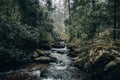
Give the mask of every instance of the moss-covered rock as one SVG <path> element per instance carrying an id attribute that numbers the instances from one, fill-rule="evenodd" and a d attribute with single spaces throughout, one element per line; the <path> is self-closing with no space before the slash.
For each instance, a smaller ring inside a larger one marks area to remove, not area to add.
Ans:
<path id="1" fill-rule="evenodd" d="M 74 62 L 78 64 L 77 65 L 83 68 L 87 71 L 89 72 L 91 79 L 92 80 L 119 80 L 120 78 L 119 73 L 120 75 L 120 69 L 119 71 L 120 63 L 120 52 L 119 52 L 113 48 L 103 45 L 102 47 L 102 45 L 98 46 L 99 45 L 92 47 L 88 52 L 86 55 L 77 57 L 78 58 L 74 58 Z"/>

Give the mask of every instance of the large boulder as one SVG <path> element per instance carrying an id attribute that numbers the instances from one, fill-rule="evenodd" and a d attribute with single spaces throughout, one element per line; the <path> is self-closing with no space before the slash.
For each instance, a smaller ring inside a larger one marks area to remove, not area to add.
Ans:
<path id="1" fill-rule="evenodd" d="M 37 50 L 33 52 L 32 57 L 35 58 L 42 56 L 49 56 L 51 53 L 51 51 L 44 51 L 39 49 L 35 49 Z"/>
<path id="2" fill-rule="evenodd" d="M 32 64 L 28 64 L 25 66 L 21 68 L 23 69 L 16 70 L 14 71 L 12 70 L 8 72 L 4 72 L 0 74 L 0 80 L 38 80 L 36 79 L 40 78 L 41 72 L 49 66 L 49 64 L 42 63 L 44 64 L 38 63 L 30 63 Z"/>
<path id="3" fill-rule="evenodd" d="M 34 62 L 38 62 L 45 63 L 55 62 L 56 60 L 56 58 L 51 55 L 51 51 L 44 51 L 39 49 L 35 49 L 37 50 L 33 52 L 32 58 Z"/>

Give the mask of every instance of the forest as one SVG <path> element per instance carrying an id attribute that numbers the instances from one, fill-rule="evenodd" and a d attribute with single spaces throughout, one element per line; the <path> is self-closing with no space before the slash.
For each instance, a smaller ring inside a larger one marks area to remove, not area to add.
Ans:
<path id="1" fill-rule="evenodd" d="M 120 34 L 120 0 L 0 0 L 0 80 L 120 80 Z"/>

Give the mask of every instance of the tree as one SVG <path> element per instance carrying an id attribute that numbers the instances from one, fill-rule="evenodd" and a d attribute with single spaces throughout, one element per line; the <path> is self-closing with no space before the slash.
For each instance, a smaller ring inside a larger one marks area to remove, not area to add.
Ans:
<path id="1" fill-rule="evenodd" d="M 119 22 L 119 16 L 118 18 L 119 9 L 118 11 L 119 7 L 119 1 L 117 0 L 116 1 L 112 0 L 101 1 L 99 0 L 75 0 L 72 7 L 71 8 L 71 12 L 70 16 L 71 18 L 70 20 L 66 20 L 66 26 L 70 27 L 68 28 L 70 39 L 70 41 L 73 41 L 78 40 L 80 44 L 80 42 L 81 41 L 85 41 L 89 42 L 93 41 L 94 43 L 94 39 L 98 38 L 99 37 L 98 35 L 102 33 L 105 33 L 104 35 L 106 35 L 106 33 L 104 32 L 108 31 L 110 33 L 112 31 L 114 32 L 112 33 L 114 34 L 109 34 L 109 38 L 111 39 L 112 39 L 112 35 L 113 35 L 114 40 L 116 39 L 118 32 L 116 32 L 119 25 L 118 26 Z M 103 36 L 105 37 L 104 38 L 103 40 L 106 39 L 106 41 L 108 37 Z M 114 28 L 114 30 L 113 30 L 110 29 Z M 83 42 L 81 42 L 81 43 L 85 43 Z"/>
<path id="2" fill-rule="evenodd" d="M 53 24 L 50 18 L 49 17 L 47 12 L 45 12 L 39 4 L 39 1 L 37 0 L 1 0 L 0 3 L 0 60 L 1 64 L 0 69 L 4 69 L 2 68 L 7 67 L 14 68 L 10 66 L 12 66 L 17 64 L 24 63 L 30 61 L 31 61 L 31 53 L 37 48 L 42 48 L 44 44 L 46 44 L 53 40 Z M 10 65 L 8 64 L 11 63 Z"/>

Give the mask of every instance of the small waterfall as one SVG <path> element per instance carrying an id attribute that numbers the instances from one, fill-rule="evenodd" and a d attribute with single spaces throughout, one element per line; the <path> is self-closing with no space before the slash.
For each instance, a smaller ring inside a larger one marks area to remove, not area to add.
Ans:
<path id="1" fill-rule="evenodd" d="M 22 74 L 24 76 L 23 74 L 27 74 L 28 78 L 30 77 L 28 76 L 31 76 L 35 78 L 34 80 L 84 80 L 82 79 L 87 80 L 86 77 L 85 73 L 84 72 L 79 70 L 78 68 L 74 67 L 73 63 L 70 57 L 65 53 L 63 52 L 69 51 L 67 48 L 67 47 L 63 48 L 54 48 L 54 51 L 48 51 L 52 53 L 49 55 L 51 55 L 57 59 L 56 62 L 53 62 L 49 63 L 49 66 L 42 70 L 39 69 L 35 67 L 28 69 L 30 68 L 21 69 L 14 71 L 13 71 L 2 73 L 0 75 L 3 76 L 5 75 L 10 76 L 18 74 L 20 75 Z M 61 51 L 60 53 L 58 52 Z"/>
<path id="2" fill-rule="evenodd" d="M 52 55 L 57 58 L 56 64 L 54 61 L 54 63 L 50 63 L 50 65 L 46 70 L 42 72 L 41 76 L 41 80 L 82 80 L 83 76 L 83 74 L 81 74 L 81 72 L 75 67 L 71 65 L 72 63 L 72 61 L 70 57 L 68 56 L 66 55 L 68 54 L 62 54 L 57 52 L 57 50 L 60 50 L 58 49 L 56 49 L 56 51 L 53 52 Z M 63 50 L 65 50 L 64 48 Z M 67 51 L 67 48 L 66 49 Z"/>

